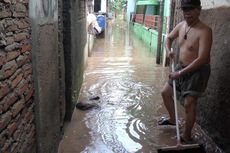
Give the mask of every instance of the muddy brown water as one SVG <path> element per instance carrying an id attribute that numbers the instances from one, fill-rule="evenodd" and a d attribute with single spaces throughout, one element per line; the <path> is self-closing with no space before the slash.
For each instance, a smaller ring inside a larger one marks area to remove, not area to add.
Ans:
<path id="1" fill-rule="evenodd" d="M 161 98 L 160 91 L 167 79 L 169 68 L 165 68 L 160 65 L 155 65 L 155 51 L 150 49 L 127 28 L 128 26 L 122 22 L 109 22 L 104 38 L 97 38 L 91 55 L 88 59 L 88 64 L 85 73 L 84 80 L 80 94 L 79 101 L 86 102 L 93 102 L 98 104 L 101 108 L 84 111 L 75 109 L 71 122 L 66 126 L 64 135 L 59 150 L 60 153 L 132 153 L 155 153 L 157 148 L 164 146 L 176 145 L 176 129 L 173 127 L 162 127 L 157 125 L 157 120 L 162 116 L 166 116 L 166 112 Z M 99 96 L 101 99 L 91 101 L 88 99 L 93 96 Z M 183 114 L 181 108 L 180 109 L 180 114 Z"/>

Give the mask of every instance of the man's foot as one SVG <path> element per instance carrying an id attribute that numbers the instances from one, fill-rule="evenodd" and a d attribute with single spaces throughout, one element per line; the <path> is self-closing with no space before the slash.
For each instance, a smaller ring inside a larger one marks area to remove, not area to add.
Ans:
<path id="1" fill-rule="evenodd" d="M 168 118 L 162 117 L 161 118 L 158 122 L 158 125 L 170 125 L 175 126 L 176 124 L 172 122 L 170 122 Z"/>
<path id="2" fill-rule="evenodd" d="M 184 136 L 180 136 L 181 143 L 190 144 L 194 144 L 194 140 L 191 138 L 188 139 L 183 137 Z"/>

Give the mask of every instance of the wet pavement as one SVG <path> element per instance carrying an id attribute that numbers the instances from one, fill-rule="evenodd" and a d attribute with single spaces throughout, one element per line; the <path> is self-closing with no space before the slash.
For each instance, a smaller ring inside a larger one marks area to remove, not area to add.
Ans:
<path id="1" fill-rule="evenodd" d="M 150 49 L 130 31 L 123 22 L 117 22 L 109 25 L 104 38 L 97 38 L 91 55 L 88 59 L 88 64 L 85 73 L 84 81 L 79 99 L 80 102 L 95 103 L 100 106 L 99 108 L 86 111 L 75 109 L 71 122 L 66 126 L 64 135 L 59 150 L 60 153 L 138 153 L 155 153 L 158 147 L 176 145 L 176 131 L 175 127 L 162 127 L 157 125 L 157 121 L 162 116 L 166 116 L 166 112 L 161 98 L 160 91 L 167 79 L 169 68 L 165 68 L 160 65 L 155 65 L 155 51 Z M 92 100 L 88 99 L 97 95 L 100 99 Z M 195 129 L 198 131 L 196 137 L 199 138 L 204 136 L 199 135 L 199 130 Z M 182 110 L 179 106 L 181 118 L 183 115 Z"/>

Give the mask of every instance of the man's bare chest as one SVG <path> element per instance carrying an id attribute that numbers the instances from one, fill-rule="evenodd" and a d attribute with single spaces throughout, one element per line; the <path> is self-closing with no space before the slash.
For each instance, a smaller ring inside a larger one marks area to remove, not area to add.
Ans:
<path id="1" fill-rule="evenodd" d="M 191 32 L 192 33 L 187 33 L 187 36 L 185 32 L 181 31 L 179 34 L 179 44 L 180 48 L 186 49 L 188 51 L 198 51 L 199 47 L 199 35 L 198 33 L 194 31 L 193 33 Z M 186 40 L 185 38 L 186 36 Z"/>

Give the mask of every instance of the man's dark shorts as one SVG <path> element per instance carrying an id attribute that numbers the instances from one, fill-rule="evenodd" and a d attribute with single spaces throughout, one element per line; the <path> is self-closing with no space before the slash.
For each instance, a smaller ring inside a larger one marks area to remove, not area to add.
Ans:
<path id="1" fill-rule="evenodd" d="M 191 96 L 196 97 L 200 97 L 205 90 L 207 86 L 208 81 L 210 74 L 210 66 L 209 64 L 205 64 L 198 69 L 192 72 L 188 73 L 184 75 L 178 79 L 176 79 L 176 90 L 180 92 L 182 97 L 180 98 L 182 98 L 188 95 Z M 177 64 L 175 68 L 175 71 L 178 71 L 184 68 L 181 64 Z M 172 80 L 169 80 L 168 82 L 171 87 L 173 85 Z"/>

